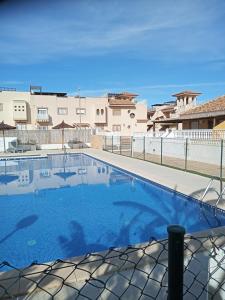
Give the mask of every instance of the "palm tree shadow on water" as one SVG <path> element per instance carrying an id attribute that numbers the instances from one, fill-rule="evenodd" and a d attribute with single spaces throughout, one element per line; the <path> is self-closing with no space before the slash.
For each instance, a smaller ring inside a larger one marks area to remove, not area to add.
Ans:
<path id="1" fill-rule="evenodd" d="M 100 238 L 99 238 L 93 243 L 88 244 L 86 240 L 85 234 L 83 228 L 78 222 L 74 220 L 70 222 L 70 236 L 69 238 L 65 236 L 61 235 L 58 238 L 61 246 L 67 257 L 77 256 L 83 254 L 97 252 L 106 250 L 110 248 L 117 247 L 126 246 L 130 244 L 130 232 L 134 224 L 138 222 L 139 217 L 142 212 L 138 212 L 127 224 L 122 225 L 119 231 L 117 234 L 111 231 L 102 234 Z M 101 243 L 101 240 L 110 241 L 110 246 L 105 244 Z"/>
<path id="2" fill-rule="evenodd" d="M 66 237 L 61 235 L 58 239 L 67 257 L 71 257 L 78 256 L 85 253 L 90 253 L 90 257 L 90 262 L 95 256 L 91 256 L 91 253 L 99 252 L 106 250 L 110 258 L 111 254 L 114 258 L 105 260 L 105 254 L 102 254 L 103 259 L 101 264 L 104 264 L 104 276 L 99 277 L 95 272 L 92 273 L 90 279 L 86 280 L 85 284 L 81 287 L 81 294 L 92 299 L 111 299 L 114 295 L 118 295 L 119 299 L 129 299 L 133 300 L 138 298 L 141 290 L 147 283 L 149 281 L 147 289 L 151 295 L 157 294 L 159 287 L 156 287 L 152 280 L 147 279 L 146 271 L 139 266 L 138 271 L 134 273 L 136 267 L 134 262 L 140 262 L 140 252 L 134 250 L 132 257 L 133 263 L 128 262 L 128 254 L 132 246 L 128 246 L 130 243 L 131 231 L 137 224 L 142 212 L 138 211 L 132 218 L 129 223 L 122 225 L 118 234 L 112 234 L 112 232 L 107 232 L 103 238 L 106 241 L 110 236 L 112 240 L 111 243 L 115 245 L 125 245 L 119 252 L 113 250 L 116 248 L 109 248 L 98 240 L 94 243 L 88 244 L 86 240 L 83 228 L 78 222 L 74 220 L 70 222 L 70 236 Z M 153 277 L 158 278 L 159 269 L 152 269 L 151 273 Z M 82 269 L 82 265 L 85 271 L 85 267 L 82 263 L 77 269 Z M 104 285 L 99 285 L 99 281 L 104 282 Z M 98 254 L 100 255 L 95 258 L 99 259 L 101 257 L 101 253 Z M 131 269 L 127 268 L 127 264 L 130 264 Z M 143 253 L 145 260 L 147 256 Z M 115 260 L 115 256 L 116 254 L 117 260 Z"/>
<path id="3" fill-rule="evenodd" d="M 106 250 L 107 248 L 108 247 L 100 243 L 100 240 L 98 240 L 94 243 L 88 244 L 86 240 L 84 231 L 82 227 L 77 221 L 74 220 L 70 222 L 70 236 L 69 238 L 61 235 L 58 237 L 58 239 L 62 248 L 65 253 L 66 257 L 71 257 L 81 255 L 87 253 L 89 253 Z"/>
<path id="4" fill-rule="evenodd" d="M 2 243 L 6 241 L 6 240 L 12 236 L 18 231 L 26 228 L 33 225 L 38 219 L 38 216 L 34 214 L 35 215 L 31 215 L 24 218 L 19 221 L 16 225 L 14 229 L 3 238 L 0 241 L 0 243 Z"/>

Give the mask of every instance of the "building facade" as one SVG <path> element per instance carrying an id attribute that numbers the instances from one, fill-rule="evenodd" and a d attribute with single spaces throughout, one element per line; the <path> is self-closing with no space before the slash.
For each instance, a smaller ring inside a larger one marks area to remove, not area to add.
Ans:
<path id="1" fill-rule="evenodd" d="M 183 129 L 212 129 L 216 127 L 225 121 L 225 95 L 224 95 L 212 100 L 207 102 L 192 109 L 191 109 L 180 115 L 180 118 L 182 122 L 182 125 Z"/>
<path id="2" fill-rule="evenodd" d="M 201 93 L 190 91 L 184 91 L 171 96 L 176 97 L 176 100 L 172 101 L 168 101 L 161 104 L 157 104 L 153 105 L 151 109 L 148 112 L 148 130 L 157 131 L 169 129 L 182 129 L 182 121 L 180 120 L 180 116 L 189 110 L 194 109 L 197 105 L 197 98 Z"/>
<path id="3" fill-rule="evenodd" d="M 155 109 L 151 109 L 148 113 L 148 127 L 150 123 L 153 132 L 154 131 L 169 129 L 195 130 L 196 129 L 214 129 L 225 128 L 225 126 L 221 125 L 225 120 L 225 95 L 219 97 L 200 105 L 197 105 L 196 98 L 200 93 L 196 93 L 191 91 L 186 91 L 173 95 L 177 97 L 176 103 L 168 105 L 168 103 L 158 104 Z M 165 111 L 170 113 L 165 115 Z"/>
<path id="4" fill-rule="evenodd" d="M 63 121 L 75 127 L 95 128 L 101 131 L 115 131 L 125 135 L 129 135 L 134 132 L 147 132 L 147 104 L 143 101 L 136 101 L 137 95 L 128 93 L 109 94 L 102 97 L 92 97 L 70 96 L 65 93 L 42 92 L 40 88 L 31 88 L 29 92 L 25 92 L 2 90 L 0 92 L 0 120 L 8 124 L 24 130 L 35 129 L 45 130 L 49 129 Z"/>

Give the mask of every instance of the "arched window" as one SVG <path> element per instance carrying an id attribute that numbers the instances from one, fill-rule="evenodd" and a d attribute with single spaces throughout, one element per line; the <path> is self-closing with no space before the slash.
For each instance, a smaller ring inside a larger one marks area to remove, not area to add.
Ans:
<path id="1" fill-rule="evenodd" d="M 96 111 L 97 116 L 98 115 L 100 114 L 100 110 L 98 108 Z"/>
<path id="2" fill-rule="evenodd" d="M 104 109 L 101 109 L 101 115 L 105 114 L 104 113 Z"/>

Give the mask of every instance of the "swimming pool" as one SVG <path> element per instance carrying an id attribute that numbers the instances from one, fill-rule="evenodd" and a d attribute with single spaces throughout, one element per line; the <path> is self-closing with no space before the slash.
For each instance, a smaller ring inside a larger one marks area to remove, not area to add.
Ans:
<path id="1" fill-rule="evenodd" d="M 33 262 L 48 262 L 59 258 L 63 259 L 84 254 L 103 250 L 113 247 L 125 246 L 148 241 L 153 238 L 160 239 L 167 236 L 167 225 L 172 224 L 179 224 L 185 227 L 187 232 L 191 233 L 206 229 L 225 225 L 225 213 L 221 210 L 217 210 L 216 217 L 214 208 L 205 204 L 201 205 L 198 201 L 156 184 L 83 154 L 70 154 L 66 155 L 50 155 L 45 158 L 37 158 L 17 160 L 0 160 L 0 261 L 7 261 L 17 267 L 24 267 Z"/>

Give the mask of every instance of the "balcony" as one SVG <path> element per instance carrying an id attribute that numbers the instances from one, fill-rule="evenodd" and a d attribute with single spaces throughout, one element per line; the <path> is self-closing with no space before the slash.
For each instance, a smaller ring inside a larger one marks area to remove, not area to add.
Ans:
<path id="1" fill-rule="evenodd" d="M 49 118 L 50 119 L 48 114 L 47 113 L 45 114 L 37 114 L 36 121 L 40 123 L 45 123 L 49 122 Z"/>

